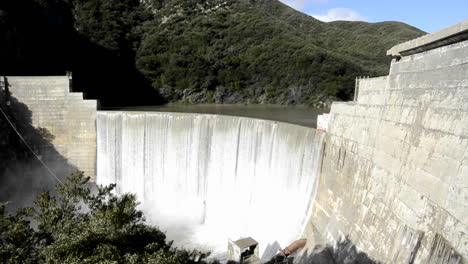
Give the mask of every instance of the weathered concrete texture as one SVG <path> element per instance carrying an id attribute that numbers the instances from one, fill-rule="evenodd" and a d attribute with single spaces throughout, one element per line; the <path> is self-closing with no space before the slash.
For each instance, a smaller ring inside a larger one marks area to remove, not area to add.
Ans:
<path id="1" fill-rule="evenodd" d="M 468 40 L 406 57 L 392 63 L 389 76 L 360 80 L 358 101 L 350 103 L 334 103 L 331 110 L 329 128 L 316 201 L 310 223 L 304 234 L 312 243 L 333 244 L 347 237 L 361 250 L 377 261 L 388 263 L 466 263 L 468 256 Z"/>
<path id="2" fill-rule="evenodd" d="M 55 137 L 52 143 L 55 148 L 63 157 L 67 158 L 70 164 L 85 172 L 85 174 L 95 180 L 96 170 L 96 129 L 95 125 L 97 105 L 96 100 L 83 100 L 83 95 L 80 93 L 71 93 L 69 90 L 69 79 L 65 76 L 52 77 L 7 77 L 9 88 L 11 95 L 26 105 L 32 113 L 32 122 L 33 126 L 47 129 L 47 131 Z"/>

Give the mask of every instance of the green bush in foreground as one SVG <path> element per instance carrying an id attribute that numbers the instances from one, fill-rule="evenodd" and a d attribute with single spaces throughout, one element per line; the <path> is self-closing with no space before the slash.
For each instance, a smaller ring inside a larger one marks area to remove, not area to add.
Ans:
<path id="1" fill-rule="evenodd" d="M 20 209 L 14 214 L 8 215 L 5 210 L 5 204 L 0 204 L 0 263 L 93 263 L 111 264 L 124 263 L 165 263 L 169 264 L 188 263 L 206 263 L 204 260 L 209 253 L 179 249 L 172 247 L 172 242 L 166 242 L 165 234 L 156 228 L 145 224 L 142 212 L 136 209 L 137 203 L 135 195 L 127 194 L 118 197 L 111 192 L 115 186 L 99 187 L 96 192 L 91 192 L 88 182 L 89 178 L 84 177 L 82 173 L 77 173 L 68 178 L 65 184 L 56 187 L 56 196 L 46 191 L 38 196 L 33 207 Z"/>

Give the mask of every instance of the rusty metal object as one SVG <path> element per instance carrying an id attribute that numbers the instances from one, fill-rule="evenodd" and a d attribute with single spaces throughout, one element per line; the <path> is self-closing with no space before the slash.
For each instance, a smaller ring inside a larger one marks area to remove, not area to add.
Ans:
<path id="1" fill-rule="evenodd" d="M 297 240 L 290 244 L 289 246 L 282 250 L 281 251 L 286 257 L 292 254 L 299 249 L 304 247 L 306 245 L 307 239 L 299 239 L 301 240 Z"/>

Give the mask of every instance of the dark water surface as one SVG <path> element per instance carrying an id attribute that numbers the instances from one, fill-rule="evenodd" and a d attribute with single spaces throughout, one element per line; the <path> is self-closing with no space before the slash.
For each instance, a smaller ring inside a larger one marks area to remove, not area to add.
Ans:
<path id="1" fill-rule="evenodd" d="M 144 106 L 120 108 L 119 110 L 144 111 L 171 112 L 193 113 L 212 114 L 238 116 L 271 120 L 295 124 L 308 127 L 316 128 L 317 115 L 330 111 L 327 109 L 323 109 L 311 108 L 303 106 L 266 105 L 251 105 L 229 104 L 206 104 L 196 105 L 168 104 L 170 105 L 156 106 Z"/>

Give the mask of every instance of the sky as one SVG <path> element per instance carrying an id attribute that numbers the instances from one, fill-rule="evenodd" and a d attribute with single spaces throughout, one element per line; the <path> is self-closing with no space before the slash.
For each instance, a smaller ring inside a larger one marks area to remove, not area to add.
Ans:
<path id="1" fill-rule="evenodd" d="M 282 2 L 300 11 L 323 21 L 345 20 L 374 22 L 393 21 L 400 21 L 430 33 L 440 30 L 462 21 L 468 18 L 468 0 L 393 0 L 391 1 L 385 0 L 295 0 L 279 0 Z"/>

